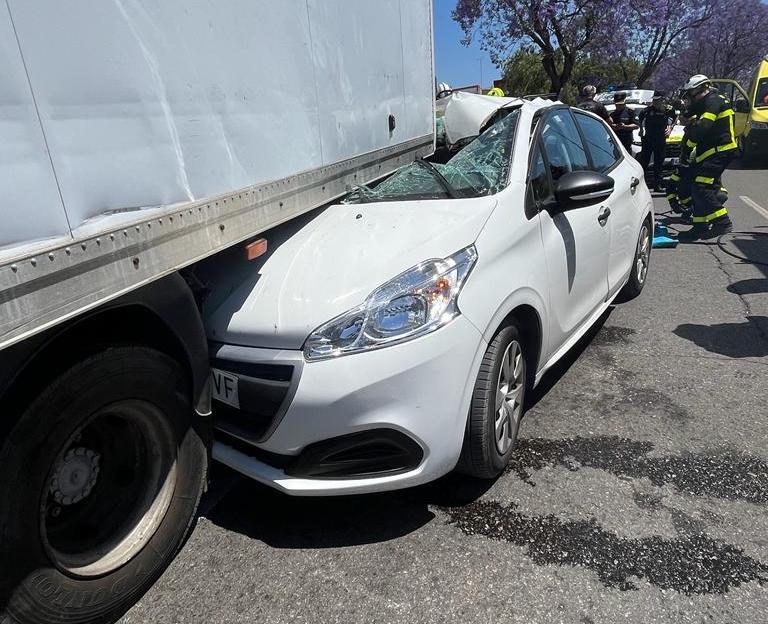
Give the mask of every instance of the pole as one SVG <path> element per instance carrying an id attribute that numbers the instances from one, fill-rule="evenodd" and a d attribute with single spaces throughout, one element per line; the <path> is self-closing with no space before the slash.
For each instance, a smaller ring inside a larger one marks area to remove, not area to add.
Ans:
<path id="1" fill-rule="evenodd" d="M 480 66 L 480 89 L 482 95 L 483 85 L 483 70 L 482 57 L 478 59 Z"/>

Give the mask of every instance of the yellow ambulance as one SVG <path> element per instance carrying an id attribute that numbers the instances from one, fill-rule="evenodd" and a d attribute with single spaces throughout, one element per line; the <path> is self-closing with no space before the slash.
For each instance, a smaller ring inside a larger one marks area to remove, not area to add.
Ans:
<path id="1" fill-rule="evenodd" d="M 748 92 L 743 89 L 739 83 L 733 80 L 721 79 L 712 80 L 719 91 L 731 99 L 735 113 L 734 122 L 734 128 L 742 155 L 742 161 L 746 163 L 760 156 L 768 156 L 768 54 L 757 67 L 753 77 Z"/>

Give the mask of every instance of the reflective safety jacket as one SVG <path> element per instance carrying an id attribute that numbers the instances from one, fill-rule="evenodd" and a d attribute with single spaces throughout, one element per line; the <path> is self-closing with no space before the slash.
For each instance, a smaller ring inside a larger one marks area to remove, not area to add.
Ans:
<path id="1" fill-rule="evenodd" d="M 734 129 L 734 112 L 730 100 L 721 94 L 713 91 L 700 100 L 691 105 L 690 112 L 698 118 L 688 129 L 687 146 L 696 149 L 695 156 L 695 162 L 700 163 L 718 153 L 726 152 L 737 149 L 738 145 L 736 141 Z"/>
<path id="2" fill-rule="evenodd" d="M 696 120 L 696 116 L 688 111 L 684 112 L 685 117 L 689 118 L 690 120 L 687 126 L 685 127 L 681 141 L 681 145 L 680 164 L 686 166 L 690 164 L 690 155 L 695 143 L 690 138 L 690 131 Z"/>

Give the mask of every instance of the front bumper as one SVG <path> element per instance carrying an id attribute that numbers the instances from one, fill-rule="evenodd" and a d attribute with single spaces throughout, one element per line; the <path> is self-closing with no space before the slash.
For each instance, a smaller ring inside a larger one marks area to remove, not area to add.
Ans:
<path id="1" fill-rule="evenodd" d="M 479 331 L 462 315 L 439 330 L 414 340 L 378 350 L 314 362 L 304 362 L 299 351 L 273 351 L 273 362 L 279 364 L 284 360 L 298 369 L 298 378 L 293 379 L 284 404 L 278 409 L 265 437 L 259 441 L 240 435 L 236 445 L 230 435 L 218 438 L 213 447 L 213 458 L 250 477 L 288 493 L 298 495 L 348 494 L 396 489 L 425 483 L 446 474 L 455 467 L 460 454 L 474 379 L 486 346 Z M 307 478 L 291 475 L 285 466 L 293 458 L 301 458 L 307 447 L 350 434 L 384 430 L 400 432 L 421 448 L 419 464 L 405 471 L 334 478 Z M 237 370 L 248 361 L 263 361 L 267 350 L 229 345 L 219 345 L 211 348 L 217 367 Z"/>

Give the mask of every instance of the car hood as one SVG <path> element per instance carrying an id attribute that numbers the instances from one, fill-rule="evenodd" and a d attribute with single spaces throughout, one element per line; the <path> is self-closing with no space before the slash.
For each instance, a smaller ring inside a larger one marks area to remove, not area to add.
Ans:
<path id="1" fill-rule="evenodd" d="M 445 257 L 473 243 L 496 204 L 495 198 L 482 198 L 333 205 L 313 220 L 287 224 L 267 235 L 270 248 L 268 256 L 249 263 L 239 260 L 218 268 L 218 274 L 206 280 L 212 287 L 207 300 L 204 314 L 209 338 L 217 342 L 267 348 L 299 349 L 314 328 L 362 303 L 374 289 L 411 267 L 427 259 Z"/>

